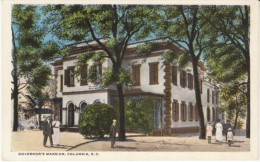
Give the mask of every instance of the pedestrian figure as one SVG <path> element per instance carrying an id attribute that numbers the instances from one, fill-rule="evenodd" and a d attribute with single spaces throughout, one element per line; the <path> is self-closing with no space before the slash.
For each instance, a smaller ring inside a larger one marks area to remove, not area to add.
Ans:
<path id="1" fill-rule="evenodd" d="M 211 143 L 212 132 L 213 128 L 210 122 L 207 124 L 206 131 L 207 136 L 208 140 L 208 143 Z"/>
<path id="2" fill-rule="evenodd" d="M 231 146 L 231 142 L 233 141 L 233 135 L 232 128 L 229 128 L 227 133 L 227 137 L 228 145 Z"/>
<path id="3" fill-rule="evenodd" d="M 114 148 L 116 137 L 116 121 L 114 118 L 112 125 L 111 126 L 110 133 L 111 147 L 112 148 Z"/>
<path id="4" fill-rule="evenodd" d="M 59 120 L 58 121 L 58 116 L 56 116 L 54 121 L 52 122 L 53 132 L 52 139 L 53 137 L 53 145 L 56 145 L 54 146 L 60 145 L 60 126 L 61 124 Z"/>
<path id="5" fill-rule="evenodd" d="M 224 134 L 226 138 L 226 142 L 227 140 L 227 136 L 228 130 L 230 127 L 232 131 L 232 126 L 229 119 L 228 121 L 227 119 L 227 123 L 225 125 L 224 130 Z"/>
<path id="6" fill-rule="evenodd" d="M 46 117 L 48 118 L 44 121 L 43 126 L 43 131 L 44 139 L 43 144 L 45 148 L 46 146 L 47 138 L 49 137 L 51 147 L 53 146 L 52 135 L 53 133 L 52 124 L 50 120 L 50 117 Z"/>
<path id="7" fill-rule="evenodd" d="M 216 130 L 216 142 L 221 142 L 223 139 L 223 133 L 222 135 L 223 128 L 222 124 L 221 124 L 219 119 L 218 118 L 217 123 L 215 126 Z"/>
<path id="8" fill-rule="evenodd" d="M 37 127 L 38 129 L 39 124 L 38 120 L 36 119 L 34 124 L 36 129 Z"/>

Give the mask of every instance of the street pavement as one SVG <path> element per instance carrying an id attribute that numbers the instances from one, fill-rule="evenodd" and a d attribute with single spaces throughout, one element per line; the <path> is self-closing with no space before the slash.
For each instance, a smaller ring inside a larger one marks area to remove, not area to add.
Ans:
<path id="1" fill-rule="evenodd" d="M 71 132 L 61 132 L 61 145 L 54 147 L 50 147 L 49 140 L 47 143 L 48 148 L 43 146 L 43 135 L 42 131 L 34 129 L 35 130 L 27 130 L 16 132 L 12 132 L 12 151 L 67 151 L 71 152 L 76 151 L 138 151 L 161 152 L 159 151 L 169 152 L 246 152 L 250 151 L 250 139 L 245 138 L 245 130 L 238 130 L 235 134 L 234 140 L 231 146 L 230 146 L 224 141 L 220 143 L 215 143 L 215 136 L 212 137 L 212 143 L 208 144 L 207 140 L 202 140 L 198 139 L 198 134 L 187 134 L 181 135 L 174 137 L 163 137 L 147 136 L 140 134 L 132 134 L 126 133 L 127 139 L 126 141 L 116 141 L 115 148 L 110 148 L 111 145 L 108 136 L 102 139 L 92 138 L 86 138 L 79 133 Z"/>

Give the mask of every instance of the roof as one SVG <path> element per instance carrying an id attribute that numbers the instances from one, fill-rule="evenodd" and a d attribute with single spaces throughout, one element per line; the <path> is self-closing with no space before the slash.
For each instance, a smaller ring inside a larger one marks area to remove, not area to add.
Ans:
<path id="1" fill-rule="evenodd" d="M 164 38 L 160 38 L 147 40 L 131 43 L 128 44 L 127 49 L 128 50 L 134 49 L 138 47 L 140 45 L 148 43 L 160 44 L 158 47 L 158 48 L 165 49 L 177 49 L 181 51 L 179 52 L 188 52 L 188 50 L 179 43 L 173 39 L 169 37 L 162 37 Z M 77 54 L 82 53 L 88 50 L 101 50 L 101 47 L 93 40 L 89 40 L 91 41 L 86 41 L 72 44 L 65 46 L 71 48 L 68 56 L 64 57 L 67 58 Z M 53 63 L 50 64 L 54 65 L 58 64 L 62 62 L 62 60 L 61 58 L 57 58 Z M 200 60 L 198 65 L 203 69 L 201 70 L 206 70 L 202 62 Z M 106 42 L 106 39 L 100 39 L 101 42 Z M 164 44 L 164 46 L 162 45 L 161 44 Z M 94 48 L 96 49 L 91 49 Z M 157 49 L 159 50 L 161 49 Z"/>

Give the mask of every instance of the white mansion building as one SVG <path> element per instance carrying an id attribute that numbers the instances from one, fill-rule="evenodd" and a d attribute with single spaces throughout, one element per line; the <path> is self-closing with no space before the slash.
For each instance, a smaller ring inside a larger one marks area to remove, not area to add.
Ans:
<path id="1" fill-rule="evenodd" d="M 195 132 L 199 130 L 198 114 L 196 110 L 196 103 L 193 79 L 193 71 L 191 63 L 184 69 L 179 68 L 175 65 L 166 63 L 162 60 L 163 53 L 167 50 L 171 50 L 179 54 L 185 53 L 185 48 L 169 38 L 152 40 L 136 43 L 128 45 L 127 52 L 122 64 L 124 68 L 131 69 L 134 85 L 129 89 L 124 91 L 125 97 L 135 97 L 150 96 L 159 98 L 161 102 L 154 109 L 154 135 L 158 135 L 162 133 L 165 135 L 170 135 L 178 133 L 182 133 Z M 106 67 L 112 67 L 111 61 L 107 60 L 100 64 L 96 64 L 90 61 L 87 64 L 79 79 L 74 76 L 75 64 L 78 55 L 92 49 L 88 45 L 96 46 L 94 42 L 88 43 L 82 43 L 71 45 L 71 49 L 69 55 L 61 59 L 57 59 L 52 63 L 56 84 L 56 98 L 62 98 L 62 104 L 61 109 L 55 111 L 65 128 L 78 128 L 80 113 L 90 104 L 98 102 L 109 104 L 113 104 L 117 95 L 116 87 L 112 85 L 106 88 L 102 88 L 96 84 L 80 79 L 87 76 L 88 69 L 93 68 L 98 72 L 98 78 L 102 80 L 102 73 Z M 219 105 L 218 88 L 207 82 L 204 79 L 206 75 L 206 70 L 200 61 L 198 68 L 200 81 L 200 86 L 203 110 L 206 124 L 207 121 L 215 122 L 217 118 L 223 118 L 218 112 Z M 136 50 L 139 45 L 149 43 L 156 46 L 155 50 L 145 57 L 137 54 Z"/>

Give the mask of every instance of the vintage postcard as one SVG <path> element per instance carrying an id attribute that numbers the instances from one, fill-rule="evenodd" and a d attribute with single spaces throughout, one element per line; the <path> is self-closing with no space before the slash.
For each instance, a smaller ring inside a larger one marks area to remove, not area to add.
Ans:
<path id="1" fill-rule="evenodd" d="M 255 0 L 241 1 L 211 1 L 207 0 L 189 1 L 101 1 L 57 1 L 43 0 L 37 1 L 3 0 L 2 47 L 2 81 L 2 112 L 3 132 L 2 137 L 3 153 L 2 160 L 17 160 L 21 161 L 38 160 L 50 161 L 63 160 L 70 161 L 85 160 L 89 161 L 106 160 L 154 160 L 158 161 L 171 160 L 259 160 L 259 15 L 259 2 Z"/>

